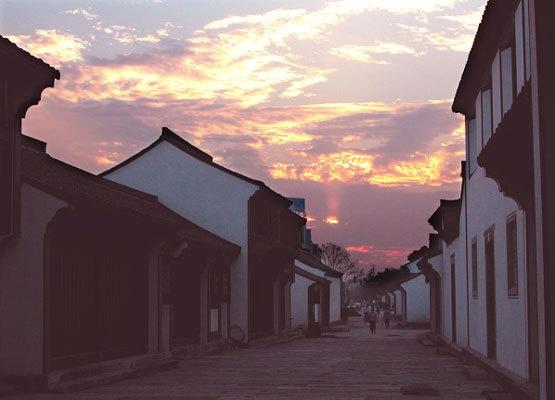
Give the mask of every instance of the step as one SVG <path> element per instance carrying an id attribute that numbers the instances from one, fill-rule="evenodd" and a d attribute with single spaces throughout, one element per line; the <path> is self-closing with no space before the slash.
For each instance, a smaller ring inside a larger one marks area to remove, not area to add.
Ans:
<path id="1" fill-rule="evenodd" d="M 403 386 L 400 389 L 401 394 L 405 395 L 420 396 L 440 396 L 439 391 L 431 385 L 419 383 L 420 384 L 414 384 Z"/>
<path id="2" fill-rule="evenodd" d="M 77 377 L 73 379 L 67 379 L 54 383 L 49 383 L 47 391 L 58 393 L 66 393 L 80 391 L 89 388 L 104 385 L 125 379 L 141 376 L 149 373 L 179 368 L 179 361 L 171 358 L 157 359 L 132 363 L 132 367 L 105 371 L 95 374 Z"/>
<path id="3" fill-rule="evenodd" d="M 518 396 L 516 396 L 508 392 L 502 391 L 485 391 L 483 392 L 482 393 L 482 398 L 489 400 L 519 400 Z"/>

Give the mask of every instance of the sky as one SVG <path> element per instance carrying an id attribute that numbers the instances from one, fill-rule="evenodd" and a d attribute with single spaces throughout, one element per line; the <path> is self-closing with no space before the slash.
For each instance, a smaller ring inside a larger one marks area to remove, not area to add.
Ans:
<path id="1" fill-rule="evenodd" d="M 152 143 L 166 126 L 213 156 L 217 163 L 262 181 L 285 196 L 306 198 L 309 223 L 315 242 L 333 241 L 347 248 L 359 266 L 395 267 L 404 263 L 409 252 L 426 244 L 431 228 L 426 222 L 442 198 L 456 198 L 460 192 L 460 162 L 464 157 L 464 122 L 450 108 L 486 0 L 178 0 L 116 0 L 110 1 L 0 0 L 0 34 L 61 70 L 61 80 L 43 93 L 41 104 L 30 109 L 23 123 L 24 133 L 48 142 L 49 154 L 94 173 L 102 172 Z"/>

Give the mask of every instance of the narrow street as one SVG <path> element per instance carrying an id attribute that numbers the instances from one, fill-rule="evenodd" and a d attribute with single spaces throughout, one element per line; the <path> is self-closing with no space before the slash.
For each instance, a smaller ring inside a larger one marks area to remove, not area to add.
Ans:
<path id="1" fill-rule="evenodd" d="M 482 390 L 497 390 L 496 384 L 486 381 L 469 380 L 462 375 L 463 362 L 452 355 L 439 355 L 434 347 L 425 347 L 417 341 L 417 336 L 423 331 L 378 329 L 377 334 L 372 337 L 359 319 L 350 322 L 351 331 L 333 333 L 319 339 L 300 339 L 285 343 L 226 352 L 197 359 L 183 361 L 179 369 L 159 373 L 87 390 L 79 393 L 63 394 L 19 395 L 11 399 L 107 399 L 130 400 L 162 399 L 173 400 L 260 399 L 427 399 L 479 399 Z M 402 395 L 400 391 L 401 386 L 415 383 L 427 384 L 438 390 L 441 396 Z"/>

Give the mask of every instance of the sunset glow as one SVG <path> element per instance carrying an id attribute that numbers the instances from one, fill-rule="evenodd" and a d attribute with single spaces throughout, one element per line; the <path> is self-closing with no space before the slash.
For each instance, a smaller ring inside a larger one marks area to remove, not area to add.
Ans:
<path id="1" fill-rule="evenodd" d="M 460 161 L 464 153 L 464 122 L 450 111 L 451 99 L 485 3 L 481 0 L 368 0 L 300 1 L 293 7 L 285 5 L 278 7 L 262 1 L 246 4 L 223 2 L 216 7 L 198 3 L 200 18 L 190 18 L 182 2 L 141 0 L 106 3 L 103 7 L 88 2 L 68 4 L 24 1 L 8 3 L 3 12 L 23 15 L 33 9 L 42 15 L 40 24 L 33 18 L 7 19 L 2 33 L 23 48 L 60 68 L 62 78 L 53 89 L 45 90 L 40 106 L 31 108 L 23 125 L 27 133 L 47 141 L 51 154 L 96 173 L 122 161 L 155 140 L 162 126 L 168 126 L 198 147 L 212 154 L 216 162 L 262 181 L 287 196 L 306 197 L 316 242 L 334 240 L 350 246 L 357 255 L 400 263 L 409 249 L 426 239 L 427 232 L 423 226 L 404 247 L 398 245 L 397 217 L 388 200 L 401 195 L 412 203 L 414 190 L 422 194 L 412 213 L 422 219 L 430 210 L 429 200 L 433 191 L 458 192 Z M 373 215 L 387 215 L 390 221 L 384 229 L 393 231 L 386 243 L 378 243 L 378 234 L 369 222 Z"/>
<path id="2" fill-rule="evenodd" d="M 340 221 L 339 221 L 338 217 L 334 216 L 329 216 L 325 218 L 324 221 L 326 224 L 335 225 L 339 224 Z"/>

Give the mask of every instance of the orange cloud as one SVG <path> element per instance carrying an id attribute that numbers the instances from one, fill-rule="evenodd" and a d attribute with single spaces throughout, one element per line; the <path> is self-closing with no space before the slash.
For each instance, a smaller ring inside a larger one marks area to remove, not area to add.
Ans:
<path id="1" fill-rule="evenodd" d="M 327 216 L 324 220 L 324 221 L 326 224 L 335 225 L 339 224 L 339 218 L 336 216 Z"/>
<path id="2" fill-rule="evenodd" d="M 370 252 L 374 247 L 375 246 L 369 245 L 359 245 L 357 246 L 352 246 L 346 247 L 346 250 L 351 253 L 359 253 L 366 254 Z"/>
<path id="3" fill-rule="evenodd" d="M 362 245 L 358 246 L 351 246 L 346 249 L 351 253 L 352 257 L 357 264 L 368 267 L 371 266 L 375 266 L 378 270 L 382 267 L 397 267 L 405 263 L 407 255 L 413 250 L 411 248 L 399 247 L 391 247 L 385 246 L 383 247 L 371 245 Z"/>
<path id="4" fill-rule="evenodd" d="M 52 65 L 59 66 L 64 63 L 80 61 L 83 59 L 83 50 L 89 46 L 89 42 L 83 39 L 68 33 L 61 32 L 54 29 L 37 29 L 33 35 L 7 35 L 8 39 L 28 51 L 35 56 L 43 58 Z"/>
<path id="5" fill-rule="evenodd" d="M 275 163 L 270 170 L 271 176 L 275 179 L 284 179 L 305 180 L 319 182 L 347 182 L 357 180 L 366 175 L 372 173 L 373 161 L 373 157 L 362 154 L 357 154 L 353 152 L 342 152 L 340 153 L 319 155 L 316 161 L 297 167 L 295 165 L 284 163 Z"/>
<path id="6" fill-rule="evenodd" d="M 376 174 L 368 178 L 368 182 L 383 187 L 420 185 L 433 186 L 440 186 L 445 184 L 456 183 L 459 179 L 457 171 L 454 173 L 445 170 L 447 166 L 452 162 L 452 155 L 443 151 L 439 151 L 429 155 L 418 153 L 412 154 L 409 160 L 402 160 L 391 163 L 385 171 Z"/>

